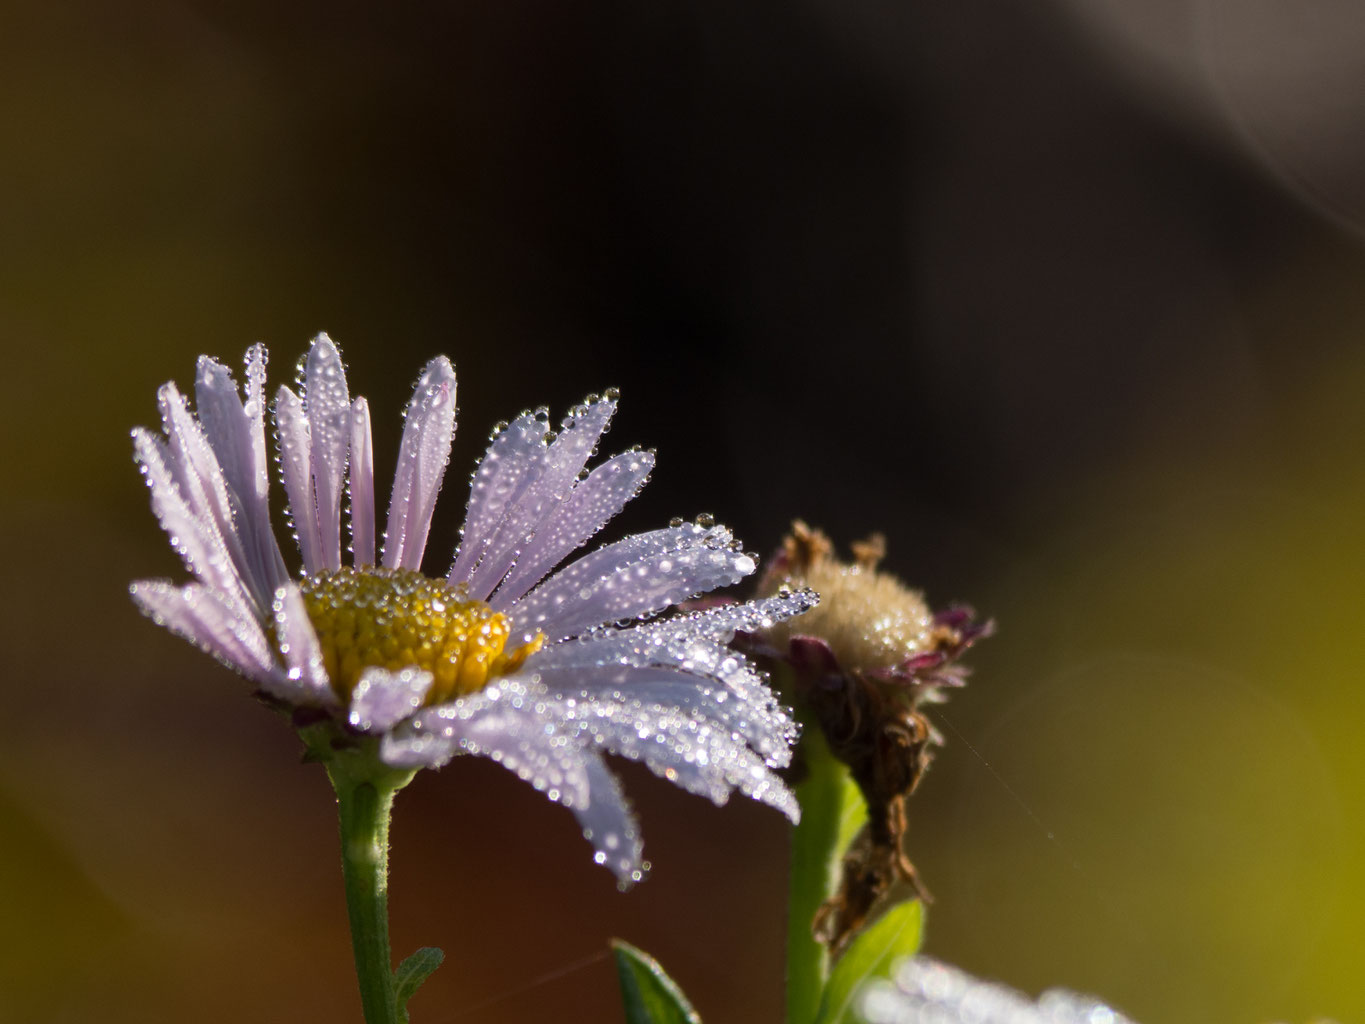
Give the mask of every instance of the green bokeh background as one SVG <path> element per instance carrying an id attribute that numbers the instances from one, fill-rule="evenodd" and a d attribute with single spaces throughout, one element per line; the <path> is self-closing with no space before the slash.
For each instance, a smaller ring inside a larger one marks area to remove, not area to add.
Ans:
<path id="1" fill-rule="evenodd" d="M 612 384 L 624 392 L 609 447 L 658 446 L 657 478 L 612 534 L 710 510 L 763 551 L 800 515 L 844 540 L 884 530 L 891 568 L 941 602 L 966 598 L 999 621 L 1000 634 L 973 653 L 974 681 L 935 719 L 949 741 L 915 800 L 910 851 L 932 891 L 927 950 L 1030 991 L 1057 984 L 1098 992 L 1146 1023 L 1365 1018 L 1360 958 L 1365 879 L 1364 466 L 1365 260 L 1356 63 L 1337 55 L 1363 28 L 1347 6 L 1247 4 L 951 5 L 480 2 L 434 6 L 171 3 L 5 5 L 0 11 L 0 385 L 6 586 L 0 607 L 0 1020 L 20 1022 L 357 1020 L 329 791 L 320 769 L 298 764 L 298 741 L 227 672 L 139 618 L 125 596 L 129 579 L 179 572 L 148 510 L 126 434 L 155 420 L 154 388 L 171 377 L 188 386 L 201 351 L 234 361 L 256 339 L 271 344 L 278 384 L 316 330 L 330 330 L 375 413 L 380 474 L 391 468 L 402 401 L 423 360 L 446 351 L 459 367 L 461 427 L 428 567 L 442 569 L 460 517 L 462 483 L 492 422 L 544 401 L 557 409 Z M 423 1024 L 617 1019 L 606 937 L 617 934 L 661 958 L 712 1024 L 778 1019 L 786 825 L 743 801 L 718 810 L 626 766 L 654 873 L 621 896 L 564 814 L 491 763 L 469 759 L 418 779 L 398 800 L 392 894 L 395 946 L 442 945 L 450 956 L 411 1007 Z"/>

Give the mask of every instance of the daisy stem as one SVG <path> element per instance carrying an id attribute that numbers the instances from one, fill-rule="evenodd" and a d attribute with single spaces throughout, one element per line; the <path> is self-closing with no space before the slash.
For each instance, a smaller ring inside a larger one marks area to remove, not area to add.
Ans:
<path id="1" fill-rule="evenodd" d="M 366 1024 L 400 1024 L 400 1010 L 396 1003 L 390 949 L 387 895 L 387 876 L 390 817 L 395 794 L 414 774 L 386 769 L 369 757 L 342 755 L 327 763 L 328 774 L 337 793 L 345 891 L 358 981 Z"/>
<path id="2" fill-rule="evenodd" d="M 845 766 L 833 757 L 817 724 L 807 722 L 800 746 L 806 767 L 806 777 L 794 788 L 803 813 L 800 823 L 793 832 L 788 887 L 786 990 L 786 1024 L 813 1024 L 821 1016 L 825 985 L 832 965 L 824 944 L 812 936 L 812 922 L 821 904 L 833 894 L 844 849 L 866 816 L 865 808 Z"/>

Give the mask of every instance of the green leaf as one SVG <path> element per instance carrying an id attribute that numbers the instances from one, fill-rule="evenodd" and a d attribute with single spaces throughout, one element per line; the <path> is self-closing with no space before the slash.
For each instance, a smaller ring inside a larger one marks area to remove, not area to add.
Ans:
<path id="1" fill-rule="evenodd" d="M 681 990 L 654 959 L 642 951 L 618 939 L 612 939 L 611 945 L 614 952 L 627 1024 L 701 1024 L 700 1018 L 692 1008 Z"/>
<path id="2" fill-rule="evenodd" d="M 805 778 L 794 789 L 802 811 L 801 823 L 793 830 L 788 890 L 787 931 L 786 1024 L 811 1024 L 818 1010 L 829 969 L 829 960 L 824 945 L 813 937 L 812 924 L 817 910 L 837 886 L 842 855 L 867 816 L 865 803 L 846 767 L 832 756 L 818 726 L 808 723 L 800 745 L 807 770 Z"/>
<path id="3" fill-rule="evenodd" d="M 407 1003 L 425 981 L 442 963 L 445 955 L 441 949 L 433 947 L 422 947 L 402 961 L 394 973 L 394 996 L 399 1019 L 404 1024 L 408 1023 Z"/>
<path id="4" fill-rule="evenodd" d="M 919 900 L 909 900 L 893 907 L 855 939 L 835 964 L 828 981 L 815 1024 L 854 1024 L 853 1001 L 856 992 L 867 979 L 888 976 L 893 960 L 914 954 L 920 946 L 922 922 L 922 908 Z"/>

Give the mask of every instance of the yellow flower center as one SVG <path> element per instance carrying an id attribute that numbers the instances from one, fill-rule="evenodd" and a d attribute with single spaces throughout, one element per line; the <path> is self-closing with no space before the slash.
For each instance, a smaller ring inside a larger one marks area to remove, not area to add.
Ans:
<path id="1" fill-rule="evenodd" d="M 482 689 L 491 678 L 514 671 L 545 642 L 543 633 L 528 634 L 509 647 L 512 625 L 506 615 L 493 611 L 487 603 L 467 599 L 463 588 L 428 578 L 413 570 L 345 567 L 301 579 L 299 584 L 332 687 L 346 701 L 365 669 L 375 666 L 395 671 L 412 665 L 432 673 L 434 680 L 426 703 L 439 703 Z"/>

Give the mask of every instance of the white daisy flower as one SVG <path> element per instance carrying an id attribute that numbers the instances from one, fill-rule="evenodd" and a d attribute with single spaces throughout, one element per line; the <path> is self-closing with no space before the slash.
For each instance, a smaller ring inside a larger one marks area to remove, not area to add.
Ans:
<path id="1" fill-rule="evenodd" d="M 921 955 L 904 960 L 896 967 L 891 980 L 877 979 L 863 986 L 857 1000 L 858 1016 L 868 1024 L 1135 1024 L 1129 1018 L 1096 999 L 1058 988 L 1043 993 L 1036 1002 L 1019 992 L 1001 984 L 979 980 L 954 967 Z"/>
<path id="2" fill-rule="evenodd" d="M 573 811 L 602 862 L 626 885 L 643 873 L 639 832 L 603 752 L 638 760 L 677 785 L 722 804 L 734 789 L 799 818 L 797 802 L 773 770 L 787 765 L 798 728 L 755 668 L 726 645 L 735 631 L 764 629 L 816 604 L 809 590 L 663 617 L 669 606 L 742 579 L 756 567 L 727 530 L 704 517 L 610 543 L 552 572 L 638 493 L 654 463 L 652 451 L 629 450 L 584 470 L 616 407 L 616 393 L 588 397 L 553 433 L 544 409 L 497 428 L 474 476 L 460 543 L 447 576 L 429 579 L 419 571 L 455 428 L 455 373 L 444 356 L 427 363 L 408 405 L 382 548 L 376 544 L 375 485 L 369 409 L 364 398 L 352 398 L 338 349 L 321 334 L 300 365 L 299 393 L 281 386 L 273 403 L 279 462 L 303 570 L 291 577 L 271 529 L 264 425 L 266 350 L 257 344 L 247 354 L 245 402 L 227 366 L 201 356 L 195 381 L 196 414 L 172 382 L 158 391 L 165 437 L 134 429 L 135 456 L 151 490 L 153 510 L 197 582 L 138 581 L 129 590 L 143 612 L 256 683 L 262 693 L 339 748 L 372 741 L 381 761 L 396 769 L 436 767 L 463 753 L 489 756 Z M 348 496 L 351 564 L 345 564 L 341 534 L 343 494 Z"/>

